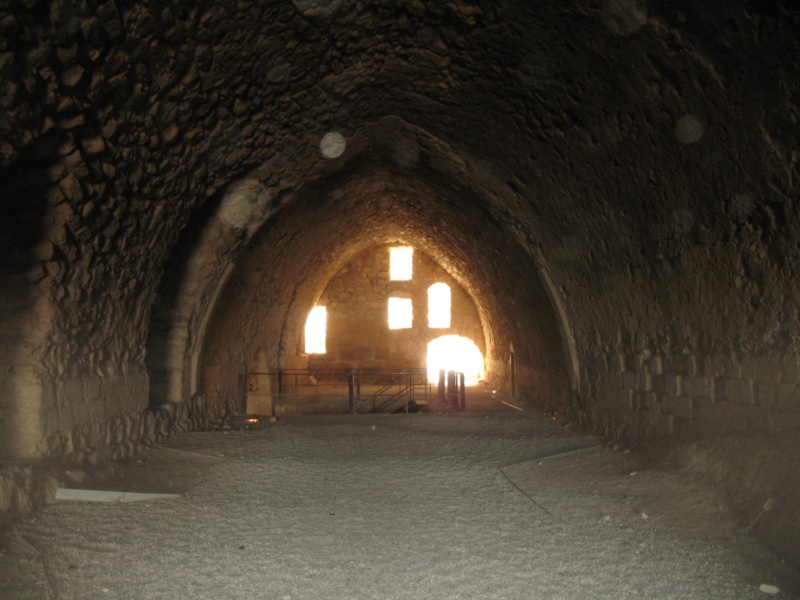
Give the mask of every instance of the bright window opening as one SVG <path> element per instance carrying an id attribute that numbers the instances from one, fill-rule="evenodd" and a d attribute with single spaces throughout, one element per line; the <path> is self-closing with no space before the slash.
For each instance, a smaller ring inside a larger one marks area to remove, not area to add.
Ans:
<path id="1" fill-rule="evenodd" d="M 428 326 L 431 328 L 449 328 L 451 325 L 451 291 L 449 285 L 442 283 L 436 283 L 429 287 L 428 292 Z"/>
<path id="2" fill-rule="evenodd" d="M 388 302 L 388 321 L 389 329 L 404 329 L 412 327 L 413 317 L 413 311 L 412 300 L 408 298 L 389 297 Z"/>
<path id="3" fill-rule="evenodd" d="M 413 247 L 394 247 L 390 249 L 390 280 L 396 281 L 401 280 L 412 280 Z"/>
<path id="4" fill-rule="evenodd" d="M 327 312 L 325 306 L 315 306 L 311 311 L 307 319 L 305 327 L 305 352 L 308 354 L 326 354 L 326 336 Z"/>
<path id="5" fill-rule="evenodd" d="M 428 377 L 430 382 L 434 383 L 438 381 L 439 370 L 462 372 L 465 374 L 465 383 L 473 385 L 483 378 L 484 372 L 483 356 L 473 341 L 468 338 L 452 335 L 437 338 L 428 344 L 427 363 Z"/>

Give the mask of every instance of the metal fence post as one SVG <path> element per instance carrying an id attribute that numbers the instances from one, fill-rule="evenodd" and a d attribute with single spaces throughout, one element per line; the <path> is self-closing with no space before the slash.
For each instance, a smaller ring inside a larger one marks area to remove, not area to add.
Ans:
<path id="1" fill-rule="evenodd" d="M 458 407 L 458 392 L 456 382 L 456 371 L 448 371 L 447 376 L 447 404 L 450 406 Z"/>
<path id="2" fill-rule="evenodd" d="M 354 383 L 355 375 L 352 374 L 348 375 L 349 393 L 349 414 L 354 414 Z"/>
<path id="3" fill-rule="evenodd" d="M 462 412 L 466 410 L 466 394 L 465 375 L 462 371 L 460 374 L 460 381 L 459 408 Z"/>

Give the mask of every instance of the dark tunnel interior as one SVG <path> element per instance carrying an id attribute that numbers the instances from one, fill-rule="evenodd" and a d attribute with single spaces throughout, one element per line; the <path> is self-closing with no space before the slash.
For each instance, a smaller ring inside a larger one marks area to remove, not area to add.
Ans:
<path id="1" fill-rule="evenodd" d="M 242 376 L 252 370 L 293 368 L 304 360 L 305 319 L 330 282 L 364 252 L 394 244 L 410 245 L 441 268 L 473 304 L 480 323 L 486 383 L 529 409 L 561 415 L 580 429 L 654 453 L 685 455 L 744 511 L 755 511 L 768 495 L 784 507 L 764 526 L 763 537 L 780 552 L 797 556 L 800 511 L 797 507 L 800 418 L 800 233 L 798 185 L 800 154 L 800 9 L 795 2 L 645 0 L 499 1 L 224 0 L 24 0 L 0 5 L 0 354 L 0 460 L 75 464 L 134 456 L 141 446 L 177 433 L 198 430 L 231 411 L 243 410 Z M 7 476 L 19 493 L 0 510 L 22 513 L 43 502 L 35 484 Z"/>

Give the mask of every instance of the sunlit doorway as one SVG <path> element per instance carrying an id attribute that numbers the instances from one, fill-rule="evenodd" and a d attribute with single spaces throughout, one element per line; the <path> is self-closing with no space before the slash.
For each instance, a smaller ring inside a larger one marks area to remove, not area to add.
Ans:
<path id="1" fill-rule="evenodd" d="M 466 384 L 471 385 L 477 384 L 484 376 L 484 363 L 483 356 L 476 344 L 468 338 L 455 335 L 446 335 L 435 339 L 428 344 L 427 359 L 427 367 L 429 382 L 438 382 L 439 370 L 464 372 Z"/>

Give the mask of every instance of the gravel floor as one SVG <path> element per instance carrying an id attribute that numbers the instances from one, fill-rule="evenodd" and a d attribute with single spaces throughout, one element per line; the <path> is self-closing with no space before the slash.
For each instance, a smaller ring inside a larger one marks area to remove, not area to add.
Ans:
<path id="1" fill-rule="evenodd" d="M 685 598 L 730 600 L 775 597 L 758 590 L 763 583 L 780 587 L 779 598 L 793 598 L 779 575 L 780 563 L 759 549 L 751 537 L 740 535 L 715 497 L 680 475 L 633 470 L 633 458 L 528 412 L 485 415 L 412 415 L 294 418 L 274 424 L 266 430 L 194 433 L 171 440 L 170 447 L 224 458 L 210 467 L 201 482 L 179 498 L 126 504 L 61 503 L 48 507 L 15 529 L 16 547 L 5 552 L 16 559 L 16 585 L 9 584 L 2 598 L 115 599 L 526 599 Z"/>

